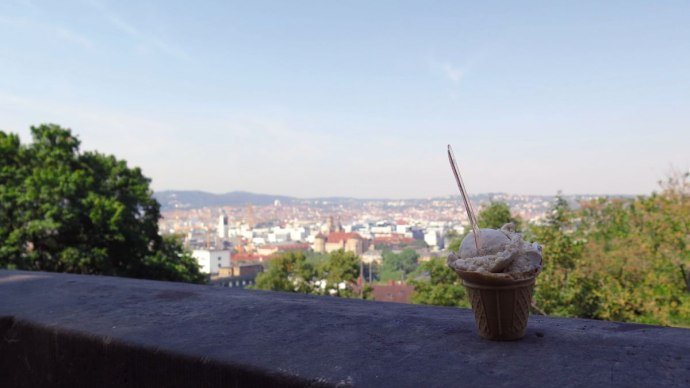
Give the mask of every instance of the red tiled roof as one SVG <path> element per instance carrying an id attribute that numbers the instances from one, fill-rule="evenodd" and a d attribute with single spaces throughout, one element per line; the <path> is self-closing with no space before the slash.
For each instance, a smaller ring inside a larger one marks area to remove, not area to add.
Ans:
<path id="1" fill-rule="evenodd" d="M 410 303 L 411 297 L 414 291 L 414 286 L 405 284 L 395 284 L 391 285 L 373 285 L 373 289 L 372 293 L 375 301 L 378 301 L 400 303 Z"/>
<path id="2" fill-rule="evenodd" d="M 237 253 L 232 255 L 232 261 L 258 261 L 260 257 L 260 256 L 256 254 L 246 253 Z"/>
<path id="3" fill-rule="evenodd" d="M 333 232 L 328 235 L 328 236 L 326 241 L 330 243 L 335 243 L 343 241 L 346 241 L 350 239 L 362 239 L 362 238 L 358 233 L 352 232 L 349 233 L 345 232 Z"/>

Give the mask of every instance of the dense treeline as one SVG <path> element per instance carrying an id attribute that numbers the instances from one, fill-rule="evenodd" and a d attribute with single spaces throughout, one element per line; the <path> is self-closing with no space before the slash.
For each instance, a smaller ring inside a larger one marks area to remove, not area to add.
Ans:
<path id="1" fill-rule="evenodd" d="M 205 277 L 200 274 L 196 261 L 182 249 L 180 242 L 171 237 L 162 238 L 158 233 L 159 204 L 152 196 L 149 179 L 144 176 L 139 168 L 131 168 L 122 160 L 95 152 L 79 152 L 80 141 L 71 132 L 56 125 L 42 125 L 31 129 L 33 140 L 31 144 L 22 144 L 17 135 L 0 131 L 0 268 L 4 268 L 123 276 L 178 281 L 203 282 Z"/>
<path id="2" fill-rule="evenodd" d="M 687 174 L 674 174 L 663 183 L 661 192 L 632 199 L 606 198 L 585 202 L 576 210 L 571 209 L 566 201 L 559 197 L 544 222 L 537 225 L 522 225 L 526 239 L 539 242 L 544 248 L 544 269 L 537 281 L 534 300 L 535 311 L 554 315 L 690 327 L 690 186 Z M 442 260 L 421 264 L 420 269 L 431 277 L 414 281 L 417 291 L 412 300 L 418 303 L 457 306 L 468 306 L 461 284 Z M 506 210 L 505 204 L 495 203 L 482 210 L 478 218 L 492 221 L 483 223 L 482 227 L 499 228 L 503 223 L 516 221 Z M 457 248 L 460 238 L 452 244 Z"/>
<path id="3" fill-rule="evenodd" d="M 567 316 L 670 325 L 690 326 L 690 280 L 687 269 L 690 264 L 690 228 L 690 187 L 687 180 L 689 174 L 675 174 L 662 184 L 662 192 L 633 199 L 601 199 L 583 203 L 580 209 L 572 211 L 560 200 L 545 225 L 531 228 L 532 238 L 544 244 L 545 271 L 537 283 L 536 302 L 546 313 Z"/>

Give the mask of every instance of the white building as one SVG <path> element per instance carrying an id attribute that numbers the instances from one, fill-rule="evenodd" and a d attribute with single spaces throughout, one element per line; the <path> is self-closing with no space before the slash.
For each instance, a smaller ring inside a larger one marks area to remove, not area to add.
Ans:
<path id="1" fill-rule="evenodd" d="M 376 235 L 388 235 L 392 234 L 394 229 L 393 225 L 387 224 L 388 223 L 383 223 L 379 222 L 376 226 L 371 227 L 371 233 L 375 234 Z"/>
<path id="2" fill-rule="evenodd" d="M 281 243 L 285 242 L 290 241 L 290 230 L 278 227 L 274 227 L 271 232 L 267 234 L 267 239 L 269 243 Z"/>
<path id="3" fill-rule="evenodd" d="M 405 235 L 406 234 L 411 233 L 411 226 L 407 224 L 396 224 L 396 233 Z"/>
<path id="4" fill-rule="evenodd" d="M 217 234 L 219 238 L 224 239 L 228 237 L 227 228 L 228 230 L 228 218 L 224 211 L 219 217 L 218 225 L 217 230 Z"/>
<path id="5" fill-rule="evenodd" d="M 216 274 L 219 272 L 219 268 L 224 267 L 230 267 L 231 261 L 231 252 L 228 250 L 214 250 L 202 249 L 192 251 L 192 255 L 197 261 L 200 266 L 200 271 L 209 274 Z"/>
<path id="6" fill-rule="evenodd" d="M 257 234 L 252 230 L 241 230 L 239 235 L 244 238 L 247 239 L 251 239 Z"/>
<path id="7" fill-rule="evenodd" d="M 307 233 L 304 227 L 295 227 L 290 229 L 289 230 L 290 236 L 290 240 L 295 241 L 304 241 L 306 237 Z"/>
<path id="8" fill-rule="evenodd" d="M 441 239 L 440 238 L 440 233 L 436 230 L 427 230 L 424 234 L 424 241 L 434 250 L 439 248 L 440 246 Z"/>
<path id="9" fill-rule="evenodd" d="M 266 244 L 266 238 L 262 237 L 255 237 L 251 239 L 252 243 L 256 246 L 261 246 Z"/>

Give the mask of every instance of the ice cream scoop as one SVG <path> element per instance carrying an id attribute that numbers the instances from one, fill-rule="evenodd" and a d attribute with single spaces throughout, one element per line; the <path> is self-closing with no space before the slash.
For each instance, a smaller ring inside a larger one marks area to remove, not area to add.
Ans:
<path id="1" fill-rule="evenodd" d="M 451 254 L 448 259 L 448 263 L 452 268 L 460 271 L 490 273 L 507 273 L 516 274 L 528 272 L 538 272 L 541 268 L 542 259 L 541 248 L 538 244 L 524 241 L 519 233 L 515 233 L 515 226 L 511 223 L 507 223 L 500 229 L 478 229 L 479 250 L 475 244 L 474 232 L 469 233 L 463 240 L 458 253 Z"/>

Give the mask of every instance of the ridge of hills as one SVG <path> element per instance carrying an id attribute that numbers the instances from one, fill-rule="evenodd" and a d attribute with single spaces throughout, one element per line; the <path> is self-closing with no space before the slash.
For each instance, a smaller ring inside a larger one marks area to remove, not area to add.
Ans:
<path id="1" fill-rule="evenodd" d="M 255 205 L 260 206 L 273 204 L 276 200 L 286 205 L 303 204 L 352 204 L 366 202 L 379 202 L 404 201 L 410 204 L 433 200 L 448 200 L 459 195 L 419 199 L 354 198 L 350 197 L 335 197 L 301 198 L 283 195 L 261 194 L 242 191 L 235 191 L 219 194 L 195 190 L 165 190 L 154 192 L 153 196 L 161 205 L 161 210 L 186 209 L 209 207 Z M 490 200 L 497 195 L 507 195 L 503 193 L 484 193 L 471 196 L 472 200 L 479 202 Z M 537 198 L 549 201 L 553 199 L 553 195 L 531 195 L 528 197 Z M 564 196 L 570 200 L 580 196 Z"/>

